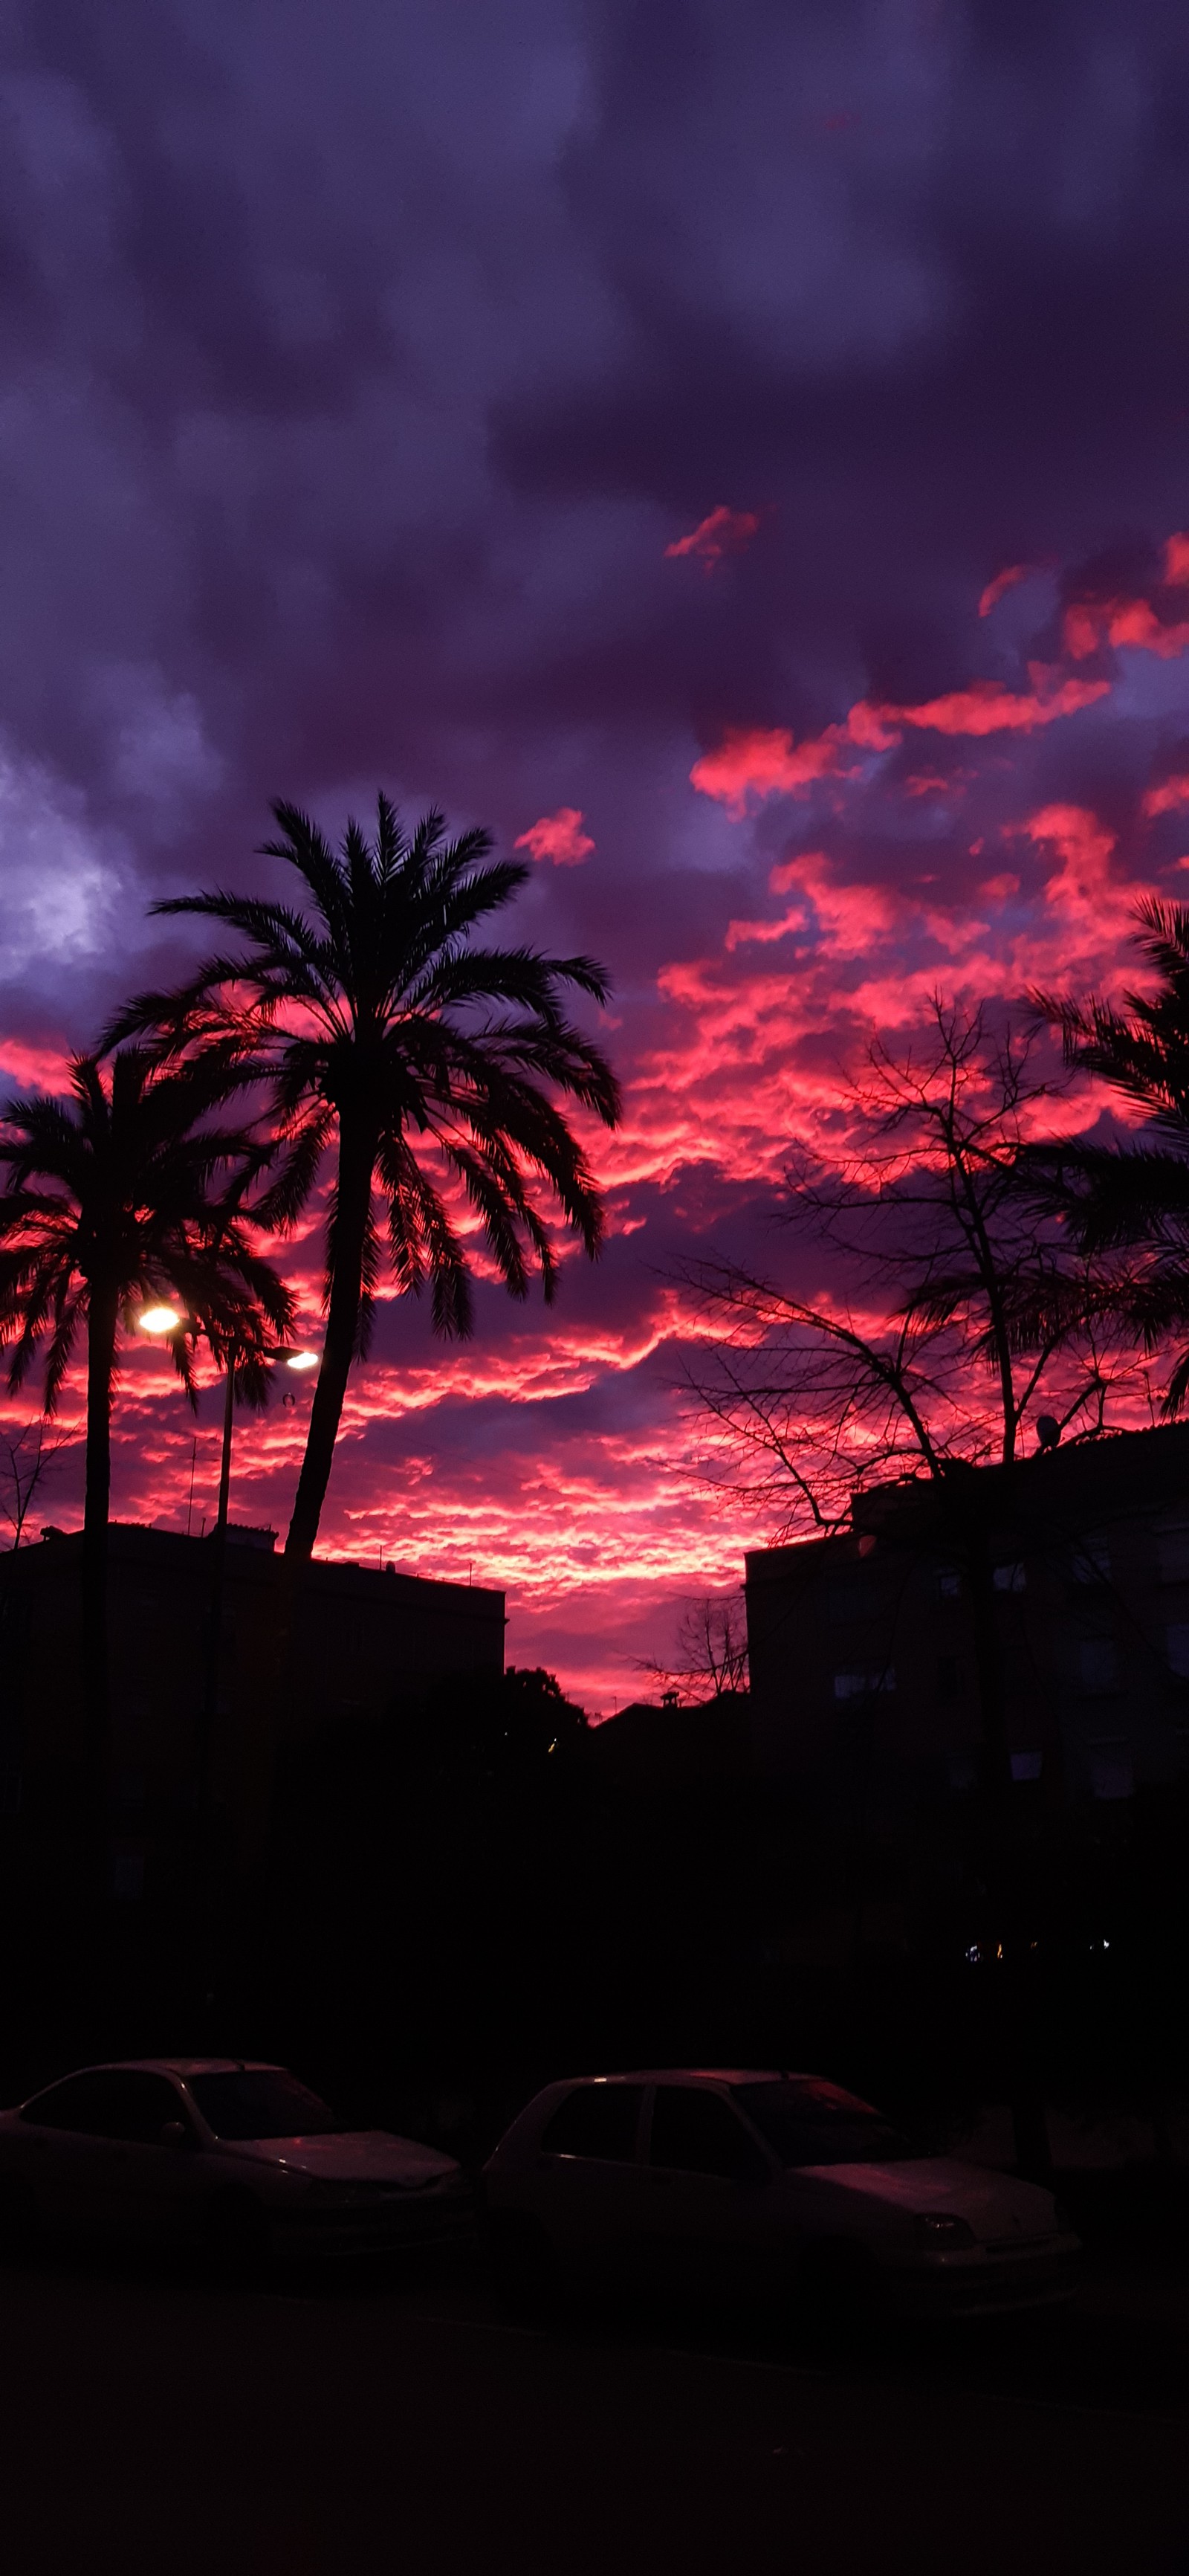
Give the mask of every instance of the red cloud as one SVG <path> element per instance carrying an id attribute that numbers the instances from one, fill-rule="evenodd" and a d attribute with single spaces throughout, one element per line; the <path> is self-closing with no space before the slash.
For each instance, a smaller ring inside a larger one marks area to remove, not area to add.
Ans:
<path id="1" fill-rule="evenodd" d="M 550 816 L 542 817 L 515 841 L 515 848 L 528 848 L 534 860 L 550 860 L 556 865 L 570 866 L 579 864 L 595 850 L 595 842 L 581 828 L 584 818 L 581 810 L 563 806 Z"/>
<path id="2" fill-rule="evenodd" d="M 799 793 L 827 777 L 852 778 L 863 764 L 847 752 L 883 752 L 897 747 L 903 727 L 977 738 L 1003 731 L 1029 731 L 1085 708 L 1110 690 L 1110 681 L 1059 680 L 1045 665 L 1030 665 L 1031 693 L 1016 693 L 995 681 L 976 681 L 967 688 L 917 705 L 854 703 L 845 720 L 796 745 L 787 728 L 730 731 L 716 751 L 701 756 L 689 774 L 694 788 L 724 804 L 737 821 L 745 815 L 749 797 Z"/>
<path id="3" fill-rule="evenodd" d="M 1016 564 L 1003 569 L 989 582 L 981 593 L 978 605 L 978 616 L 984 618 L 990 614 L 1000 599 L 1026 576 L 1030 568 L 1027 564 Z"/>
<path id="4" fill-rule="evenodd" d="M 881 706 L 871 711 L 881 724 L 909 726 L 955 736 L 982 737 L 1001 731 L 1029 731 L 1084 708 L 1109 691 L 1109 681 L 1084 682 L 1070 679 L 1053 685 L 1053 675 L 1040 665 L 1030 665 L 1033 690 L 1026 694 L 1016 693 L 997 681 L 976 681 L 967 688 L 912 706 Z"/>
<path id="5" fill-rule="evenodd" d="M 697 790 L 725 804 L 735 819 L 743 818 L 749 797 L 762 798 L 774 793 L 799 793 L 824 778 L 853 776 L 862 763 L 846 755 L 856 750 L 883 751 L 894 747 L 898 737 L 885 728 L 880 712 L 859 701 L 843 723 L 829 726 L 819 735 L 796 745 L 788 729 L 731 730 L 716 751 L 702 756 L 690 771 L 691 782 Z"/>
<path id="6" fill-rule="evenodd" d="M 1139 647 L 1166 659 L 1178 657 L 1189 644 L 1189 620 L 1173 615 L 1161 616 L 1148 598 L 1118 596 L 1074 602 L 1066 611 L 1062 629 L 1065 649 L 1075 661 L 1087 658 L 1104 645 Z M 1189 588 L 1189 531 L 1172 534 L 1165 544 L 1161 589 L 1174 591 Z"/>
<path id="7" fill-rule="evenodd" d="M 743 552 L 758 532 L 761 522 L 759 513 L 733 511 L 724 505 L 719 505 L 694 530 L 665 547 L 666 559 L 698 556 L 709 573 L 726 555 Z"/>
<path id="8" fill-rule="evenodd" d="M 13 1081 L 22 1087 L 56 1093 L 64 1089 L 69 1077 L 68 1059 L 65 1052 L 50 1048 L 40 1048 L 20 1040 L 0 1036 L 0 1085 Z"/>
<path id="9" fill-rule="evenodd" d="M 1142 801 L 1142 811 L 1146 816 L 1153 817 L 1165 812 L 1178 810 L 1189 804 L 1189 776 L 1182 774 L 1170 777 L 1158 785 L 1148 790 Z"/>
<path id="10" fill-rule="evenodd" d="M 1020 878 L 1008 871 L 982 882 L 977 891 L 991 902 L 1004 902 L 1020 891 Z"/>
<path id="11" fill-rule="evenodd" d="M 1061 863 L 1044 882 L 1047 906 L 1061 913 L 1065 922 L 1086 934 L 1100 951 L 1110 954 L 1112 967 L 1125 954 L 1128 935 L 1132 928 L 1135 899 L 1142 887 L 1114 878 L 1110 865 L 1116 841 L 1090 810 L 1069 804 L 1053 804 L 1030 816 L 1020 828 L 1035 844 L 1052 846 Z"/>

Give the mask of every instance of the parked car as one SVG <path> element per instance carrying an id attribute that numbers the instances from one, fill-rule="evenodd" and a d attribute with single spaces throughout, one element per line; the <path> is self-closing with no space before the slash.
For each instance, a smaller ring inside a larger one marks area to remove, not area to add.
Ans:
<path id="1" fill-rule="evenodd" d="M 875 2108 L 816 2076 L 772 2072 L 667 2070 L 554 2083 L 538 2094 L 508 2130 L 483 2171 L 485 2225 L 498 2279 L 514 2295 L 539 2297 L 559 2281 L 604 2281 L 614 2272 L 644 2282 L 801 2294 L 825 2315 L 882 2305 L 905 2315 L 970 2315 L 1057 2303 L 1074 2289 L 1080 2246 L 1068 2220 L 1047 2189 L 917 2151 Z"/>
<path id="2" fill-rule="evenodd" d="M 277 2254 L 379 2250 L 453 2239 L 470 2231 L 472 2198 L 458 2164 L 444 2154 L 391 2133 L 348 2127 L 285 2068 L 263 2063 L 181 2057 L 93 2066 L 67 2076 L 0 2117 L 0 2221 L 10 2242 L 44 2231 L 145 2246 L 197 2245 L 236 2263 Z"/>

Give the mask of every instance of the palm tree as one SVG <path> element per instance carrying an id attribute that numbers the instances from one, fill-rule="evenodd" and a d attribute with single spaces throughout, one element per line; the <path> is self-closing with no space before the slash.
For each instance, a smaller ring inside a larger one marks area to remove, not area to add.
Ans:
<path id="1" fill-rule="evenodd" d="M 305 908 L 215 891 L 156 904 L 156 913 L 204 915 L 238 935 L 241 946 L 210 957 L 177 994 L 144 994 L 119 1015 L 108 1042 L 142 1032 L 198 1061 L 211 1046 L 266 1083 L 282 1162 L 259 1212 L 280 1227 L 294 1224 L 330 1148 L 337 1158 L 327 1220 L 324 1352 L 285 1554 L 298 1566 L 313 1552 L 351 1365 L 368 1350 L 383 1256 L 377 1201 L 385 1219 L 388 1258 L 400 1291 L 431 1289 L 434 1328 L 446 1336 L 469 1336 L 474 1318 L 464 1221 L 468 1212 L 509 1292 L 524 1298 L 535 1267 L 550 1301 L 558 1281 L 558 1252 L 539 1202 L 543 1188 L 592 1259 L 604 1235 L 600 1189 L 555 1095 L 568 1096 L 610 1128 L 620 1119 L 619 1087 L 604 1054 L 567 1019 L 561 1000 L 566 985 L 604 1004 L 608 979 L 592 959 L 471 945 L 475 925 L 510 901 L 530 873 L 521 863 L 487 862 L 491 836 L 477 828 L 447 842 L 441 815 L 431 810 L 408 837 L 382 793 L 373 841 L 350 819 L 338 854 L 305 814 L 287 802 L 272 807 L 282 837 L 263 848 L 296 871 Z"/>
<path id="2" fill-rule="evenodd" d="M 243 1194 L 262 1163 L 262 1150 L 249 1129 L 220 1126 L 212 1115 L 236 1081 L 235 1068 L 212 1053 L 203 1062 L 165 1067 L 142 1047 L 117 1051 L 106 1075 L 93 1057 L 73 1058 L 68 1096 L 11 1098 L 2 1112 L 0 1159 L 9 1177 L 0 1201 L 0 1341 L 10 1350 L 9 1385 L 19 1387 L 45 1344 L 44 1412 L 54 1415 L 80 1327 L 85 1324 L 87 1352 L 86 1474 L 83 1565 L 83 1627 L 89 1788 L 94 1801 L 101 1796 L 107 1737 L 106 1563 L 110 1484 L 110 1429 L 120 1327 L 130 1328 L 145 1305 L 168 1298 L 183 1311 L 170 1343 L 176 1368 L 192 1404 L 196 1401 L 193 1346 L 203 1332 L 217 1349 L 232 1336 L 256 1352 L 290 1328 L 293 1300 L 270 1265 L 256 1252 Z"/>
<path id="3" fill-rule="evenodd" d="M 1127 992 L 1121 1009 L 1095 997 L 1082 1004 L 1037 992 L 1031 997 L 1036 1012 L 1061 1031 L 1067 1063 L 1112 1084 L 1151 1121 L 1147 1137 L 1126 1146 L 1066 1144 L 1034 1148 L 1030 1158 L 1089 1266 L 1085 1309 L 1133 1330 L 1150 1351 L 1189 1326 L 1189 909 L 1146 897 L 1136 908 L 1135 946 L 1162 979 L 1154 995 Z M 1178 1355 L 1165 1396 L 1165 1411 L 1177 1414 L 1189 1393 L 1188 1347 Z"/>

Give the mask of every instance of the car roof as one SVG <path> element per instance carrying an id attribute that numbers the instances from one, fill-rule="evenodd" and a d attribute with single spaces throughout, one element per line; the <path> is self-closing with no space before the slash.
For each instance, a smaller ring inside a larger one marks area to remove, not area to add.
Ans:
<path id="1" fill-rule="evenodd" d="M 814 2082 L 824 2080 L 813 2075 L 782 2070 L 710 2067 L 664 2067 L 567 2078 L 569 2084 L 638 2084 L 682 2082 L 702 2082 L 730 2085 L 793 2081 Z"/>
<path id="2" fill-rule="evenodd" d="M 204 2074 L 255 2072 L 287 2072 L 274 2062 L 212 2057 L 195 2057 L 169 2056 L 116 2061 L 95 2061 L 83 2067 L 70 2070 L 70 2074 L 121 2071 L 143 2071 L 175 2076 L 183 2080 Z"/>

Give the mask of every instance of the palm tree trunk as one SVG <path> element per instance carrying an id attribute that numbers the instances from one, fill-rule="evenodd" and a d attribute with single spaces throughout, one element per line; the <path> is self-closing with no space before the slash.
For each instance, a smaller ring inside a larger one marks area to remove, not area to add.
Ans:
<path id="1" fill-rule="evenodd" d="M 306 1448 L 286 1544 L 286 1559 L 303 1565 L 312 1555 L 328 1483 L 350 1370 L 355 1355 L 362 1290 L 364 1252 L 370 1208 L 376 1141 L 371 1129 L 356 1133 L 341 1121 L 332 1282 L 322 1360 L 314 1394 Z"/>
<path id="2" fill-rule="evenodd" d="M 266 1850 L 277 1790 L 276 1763 L 292 1694 L 297 1638 L 297 1606 L 304 1570 L 312 1555 L 329 1478 L 350 1369 L 355 1354 L 376 1143 L 373 1130 L 356 1133 L 341 1119 L 332 1282 L 322 1360 L 313 1402 L 305 1452 L 279 1578 L 273 1662 L 274 1678 L 262 1740 L 243 1863 L 251 1867 Z"/>
<path id="3" fill-rule="evenodd" d="M 98 1848 L 105 1816 L 110 1724 L 110 1687 L 107 1623 L 107 1573 L 110 1484 L 110 1425 L 118 1304 L 115 1288 L 93 1284 L 89 1303 L 85 1506 L 82 1578 L 82 1622 L 86 1830 Z"/>

